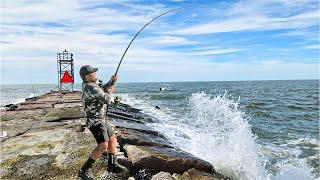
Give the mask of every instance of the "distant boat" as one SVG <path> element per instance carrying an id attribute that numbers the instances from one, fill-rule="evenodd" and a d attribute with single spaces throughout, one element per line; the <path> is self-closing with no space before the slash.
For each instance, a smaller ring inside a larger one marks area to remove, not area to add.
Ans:
<path id="1" fill-rule="evenodd" d="M 168 90 L 168 86 L 165 84 L 160 87 L 160 91 L 164 91 Z"/>
<path id="2" fill-rule="evenodd" d="M 160 91 L 176 91 L 176 90 L 169 87 L 168 85 L 164 84 L 160 87 Z"/>

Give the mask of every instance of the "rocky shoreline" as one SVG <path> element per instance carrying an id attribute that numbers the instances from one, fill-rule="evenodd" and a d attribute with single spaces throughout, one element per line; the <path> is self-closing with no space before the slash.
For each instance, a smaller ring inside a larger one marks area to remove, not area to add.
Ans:
<path id="1" fill-rule="evenodd" d="M 89 130 L 85 126 L 85 115 L 82 109 L 81 92 L 63 92 L 53 91 L 34 98 L 25 99 L 26 101 L 17 105 L 12 105 L 1 111 L 1 132 L 6 131 L 6 136 L 1 138 L 1 146 L 0 179 L 78 179 L 77 172 L 87 158 L 91 151 L 96 145 L 95 141 Z M 110 107 L 108 115 L 108 119 L 115 128 L 118 141 L 118 150 L 117 154 L 118 162 L 128 168 L 128 172 L 117 174 L 107 172 L 105 159 L 101 158 L 94 164 L 93 173 L 97 179 L 136 179 L 169 180 L 173 179 L 180 180 L 185 180 L 228 179 L 215 171 L 214 167 L 209 163 L 198 158 L 178 148 L 173 144 L 171 144 L 166 136 L 150 128 L 145 123 L 155 122 L 154 118 L 145 114 L 140 110 L 125 104 L 121 104 L 116 107 Z"/>

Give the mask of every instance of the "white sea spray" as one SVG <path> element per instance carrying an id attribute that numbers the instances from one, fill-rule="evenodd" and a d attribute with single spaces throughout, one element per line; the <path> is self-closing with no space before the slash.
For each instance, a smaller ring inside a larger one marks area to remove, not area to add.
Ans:
<path id="1" fill-rule="evenodd" d="M 180 148 L 192 154 L 213 164 L 218 171 L 225 175 L 231 176 L 235 179 L 315 179 L 310 167 L 307 163 L 305 159 L 299 159 L 300 150 L 296 149 L 289 149 L 273 145 L 262 145 L 258 143 L 256 138 L 251 131 L 248 117 L 240 106 L 239 101 L 235 101 L 223 94 L 216 96 L 209 95 L 203 92 L 193 94 L 188 98 L 189 108 L 191 111 L 181 115 L 184 119 L 177 118 L 176 111 L 161 106 L 161 110 L 153 108 L 148 97 L 141 99 L 128 94 L 122 94 L 124 102 L 131 104 L 136 107 L 143 109 L 144 112 L 160 119 L 160 122 L 147 124 L 166 135 L 170 140 Z M 277 153 L 280 157 L 283 154 L 290 154 L 284 157 L 289 160 L 280 161 L 271 167 L 277 169 L 273 172 L 267 170 L 266 164 L 269 159 L 268 155 Z M 288 144 L 293 144 L 298 142 L 288 142 Z"/>

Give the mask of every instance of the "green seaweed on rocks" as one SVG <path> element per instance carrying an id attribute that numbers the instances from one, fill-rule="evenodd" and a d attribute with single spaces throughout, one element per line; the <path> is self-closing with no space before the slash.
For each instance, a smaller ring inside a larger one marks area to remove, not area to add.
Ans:
<path id="1" fill-rule="evenodd" d="M 55 144 L 62 142 L 61 141 L 55 142 L 51 142 L 45 141 L 47 142 L 43 142 L 39 144 L 37 144 L 37 148 L 43 149 L 47 148 L 51 149 L 55 147 L 56 146 L 52 143 L 56 143 Z"/>
<path id="2" fill-rule="evenodd" d="M 2 115 L 0 118 L 1 121 L 8 121 L 12 120 L 16 118 L 16 116 L 12 115 Z"/>

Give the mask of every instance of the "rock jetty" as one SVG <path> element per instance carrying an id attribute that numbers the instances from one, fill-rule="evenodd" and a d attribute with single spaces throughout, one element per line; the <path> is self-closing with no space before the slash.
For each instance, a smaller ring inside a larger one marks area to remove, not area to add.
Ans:
<path id="1" fill-rule="evenodd" d="M 85 115 L 82 108 L 81 96 L 81 92 L 63 92 L 53 91 L 43 95 L 28 99 L 24 102 L 16 105 L 8 105 L 5 110 L 1 110 L 1 144 L 0 179 L 78 179 L 77 172 L 92 150 L 97 145 L 89 130 L 85 126 Z M 93 172 L 97 179 L 105 179 L 120 180 L 125 179 L 180 180 L 196 180 L 227 179 L 215 171 L 214 167 L 209 163 L 181 150 L 171 143 L 165 135 L 158 132 L 144 124 L 154 122 L 154 118 L 145 114 L 139 109 L 121 103 L 118 107 L 111 106 L 107 117 L 115 128 L 118 141 L 118 150 L 117 154 L 118 162 L 128 168 L 128 172 L 117 174 L 107 172 L 106 159 L 102 158 L 98 159 L 94 165 Z"/>

